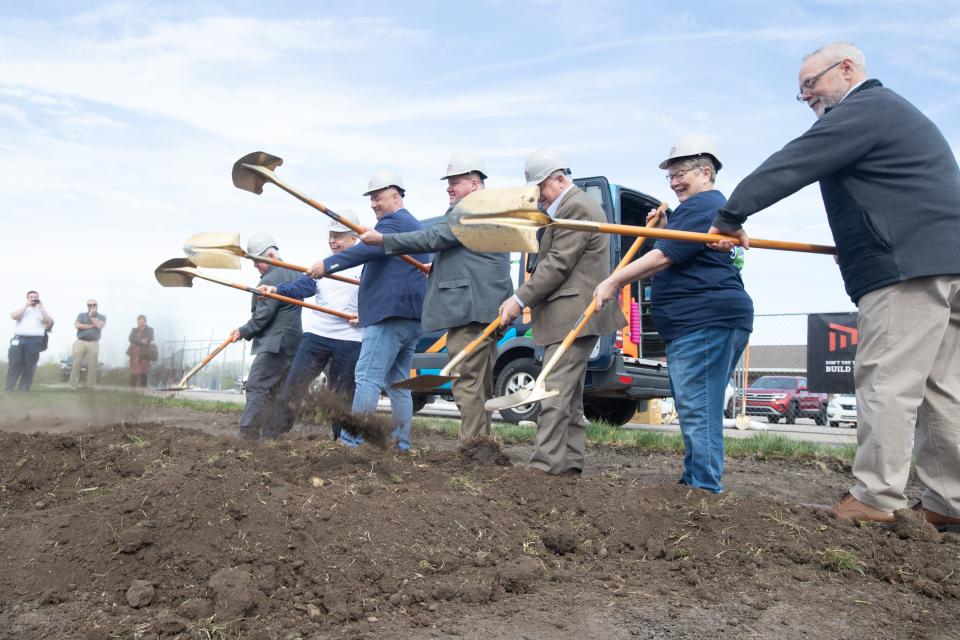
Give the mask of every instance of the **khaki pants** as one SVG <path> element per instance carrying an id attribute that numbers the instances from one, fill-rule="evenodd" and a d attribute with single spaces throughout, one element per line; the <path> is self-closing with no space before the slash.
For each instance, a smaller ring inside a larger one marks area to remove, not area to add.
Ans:
<path id="1" fill-rule="evenodd" d="M 960 275 L 915 278 L 865 294 L 859 301 L 859 333 L 855 369 L 858 410 L 858 445 L 853 471 L 858 483 L 849 491 L 857 499 L 875 508 L 890 511 L 908 506 L 904 491 L 914 451 L 918 476 L 924 487 L 921 499 L 927 509 L 952 517 L 960 517 Z"/>
<path id="2" fill-rule="evenodd" d="M 484 407 L 485 402 L 493 396 L 493 373 L 497 352 L 497 339 L 489 337 L 460 363 L 456 372 L 461 376 L 452 382 L 453 396 L 461 415 L 460 440 L 465 441 L 475 437 L 490 434 L 491 424 L 491 413 L 486 411 Z M 449 355 L 452 359 L 463 350 L 467 344 L 480 335 L 487 326 L 481 323 L 471 323 L 464 326 L 452 328 L 448 331 L 446 347 Z"/>
<path id="3" fill-rule="evenodd" d="M 535 448 L 529 460 L 531 466 L 553 474 L 558 474 L 568 469 L 583 470 L 587 420 L 584 416 L 582 400 L 586 368 L 589 356 L 597 340 L 597 336 L 587 336 L 575 340 L 545 381 L 546 390 L 559 389 L 559 394 L 541 401 L 542 410 L 538 418 L 538 428 L 535 441 Z M 554 344 L 546 347 L 543 360 L 547 364 L 560 345 Z"/>
<path id="4" fill-rule="evenodd" d="M 96 389 L 97 383 L 97 372 L 99 345 L 99 341 L 86 341 L 78 339 L 74 343 L 72 352 L 73 356 L 73 360 L 69 383 L 70 387 L 74 389 L 78 387 L 80 374 L 84 358 L 87 357 L 87 369 L 86 386 Z"/>

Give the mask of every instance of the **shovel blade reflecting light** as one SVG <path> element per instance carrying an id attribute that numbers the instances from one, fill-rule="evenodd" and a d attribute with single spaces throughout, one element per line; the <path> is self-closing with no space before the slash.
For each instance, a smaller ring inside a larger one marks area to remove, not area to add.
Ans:
<path id="1" fill-rule="evenodd" d="M 268 176 L 284 161 L 280 158 L 264 152 L 254 152 L 243 157 L 233 164 L 232 179 L 235 187 L 257 194 L 261 194 L 265 183 L 269 180 Z M 257 171 L 258 168 L 267 170 L 268 174 Z"/>
<path id="2" fill-rule="evenodd" d="M 246 253 L 240 245 L 240 234 L 228 232 L 200 232 L 188 238 L 184 245 L 186 252 L 186 247 L 191 247 L 195 250 L 206 249 L 217 249 L 231 252 L 242 257 Z"/>
<path id="3" fill-rule="evenodd" d="M 536 253 L 539 249 L 539 245 L 536 228 L 521 228 L 517 226 L 500 224 L 498 220 L 483 219 L 464 221 L 450 225 L 451 230 L 460 242 L 471 251 L 499 253 L 504 252 L 515 252 Z"/>
<path id="4" fill-rule="evenodd" d="M 185 253 L 197 266 L 202 267 L 222 269 L 232 269 L 236 270 L 241 269 L 241 258 L 234 253 L 223 249 L 201 249 L 188 244 L 183 247 Z"/>
<path id="5" fill-rule="evenodd" d="M 196 264 L 185 258 L 178 258 L 168 260 L 160 264 L 155 270 L 155 277 L 160 284 L 165 287 L 192 287 L 193 274 L 182 270 L 195 268 Z"/>
<path id="6" fill-rule="evenodd" d="M 528 212 L 538 212 L 539 188 L 535 187 L 516 187 L 478 190 L 463 198 L 454 208 L 453 213 L 458 217 L 468 215 L 502 215 L 507 213 Z"/>
<path id="7" fill-rule="evenodd" d="M 545 387 L 539 386 L 532 389 L 523 389 L 511 394 L 490 399 L 485 404 L 485 409 L 492 412 L 516 407 L 527 404 L 531 404 L 554 396 L 559 395 L 559 390 L 547 390 Z"/>

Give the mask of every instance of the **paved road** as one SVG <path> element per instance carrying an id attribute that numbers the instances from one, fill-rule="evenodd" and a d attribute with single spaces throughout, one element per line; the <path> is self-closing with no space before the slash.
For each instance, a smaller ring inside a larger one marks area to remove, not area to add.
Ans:
<path id="1" fill-rule="evenodd" d="M 856 444 L 856 428 L 837 428 L 815 425 L 811 419 L 798 419 L 796 425 L 772 424 L 759 420 L 751 420 L 751 429 L 742 431 L 735 428 L 735 420 L 724 419 L 725 436 L 739 438 L 752 437 L 760 433 L 767 433 L 779 435 L 793 439 L 817 442 L 823 444 Z M 180 397 L 217 401 L 243 403 L 244 395 L 237 393 L 196 390 L 180 391 Z M 424 415 L 459 419 L 460 415 L 454 403 L 440 399 L 422 409 L 418 415 Z M 650 425 L 635 423 L 629 423 L 624 427 L 628 429 L 667 433 L 679 433 L 679 424 L 675 422 L 667 425 Z M 382 398 L 379 405 L 382 410 L 389 411 L 389 403 L 386 398 Z M 495 419 L 500 417 L 495 413 Z"/>

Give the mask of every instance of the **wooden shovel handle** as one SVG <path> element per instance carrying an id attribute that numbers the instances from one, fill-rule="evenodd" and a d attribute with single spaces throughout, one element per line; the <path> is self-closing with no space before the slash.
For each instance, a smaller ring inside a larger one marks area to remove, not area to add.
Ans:
<path id="1" fill-rule="evenodd" d="M 455 356 L 448 363 L 441 372 L 441 375 L 446 375 L 458 365 L 500 326 L 500 318 L 499 316 L 486 326 L 482 333 L 469 343 Z"/>
<path id="2" fill-rule="evenodd" d="M 220 344 L 197 365 L 187 372 L 177 385 L 179 387 L 185 387 L 188 380 L 194 376 L 197 372 L 208 364 L 222 351 L 233 342 L 233 336 L 229 337 Z"/>
<path id="3" fill-rule="evenodd" d="M 273 181 L 275 185 L 339 223 L 359 234 L 365 233 L 367 229 L 344 218 L 321 203 L 312 199 L 290 187 L 274 177 Z M 406 255 L 399 256 L 399 258 L 418 269 L 425 274 L 429 274 L 430 270 L 429 265 L 424 265 L 411 257 Z"/>
<path id="4" fill-rule="evenodd" d="M 357 316 L 326 307 L 311 304 L 303 301 L 278 294 L 270 293 L 261 293 L 258 289 L 241 285 L 237 285 L 238 287 L 255 294 L 303 307 L 349 320 L 357 319 Z"/>
<path id="5" fill-rule="evenodd" d="M 703 243 L 710 243 L 722 241 L 732 241 L 736 244 L 740 244 L 738 240 L 730 236 L 719 234 L 700 233 L 656 228 L 639 227 L 628 225 L 567 220 L 556 220 L 550 224 L 554 227 L 585 231 L 593 231 L 614 234 Z M 824 254 L 836 254 L 836 247 L 816 244 L 750 238 L 750 247 Z"/>
<path id="6" fill-rule="evenodd" d="M 596 300 L 593 299 L 578 321 L 574 329 L 565 337 L 558 351 L 565 351 L 579 335 L 588 321 L 596 313 Z M 615 268 L 614 272 L 620 271 L 631 262 L 641 247 L 645 238 L 641 236 L 638 236 Z M 654 228 L 660 218 L 665 212 L 668 206 L 666 202 L 661 202 L 654 215 L 647 223 L 645 228 Z"/>
<path id="7" fill-rule="evenodd" d="M 265 257 L 259 256 L 254 256 L 246 255 L 249 259 L 255 262 L 261 262 L 303 273 L 307 273 L 309 270 L 307 267 Z M 334 274 L 326 274 L 321 278 L 325 278 L 355 285 L 360 285 L 360 280 Z"/>
<path id="8" fill-rule="evenodd" d="M 349 320 L 356 319 L 357 316 L 349 314 L 336 310 L 312 304 L 293 298 L 273 293 L 262 293 L 256 288 L 241 284 L 228 282 L 197 273 L 195 276 L 230 287 L 257 295 L 274 299 L 291 304 L 336 316 Z"/>

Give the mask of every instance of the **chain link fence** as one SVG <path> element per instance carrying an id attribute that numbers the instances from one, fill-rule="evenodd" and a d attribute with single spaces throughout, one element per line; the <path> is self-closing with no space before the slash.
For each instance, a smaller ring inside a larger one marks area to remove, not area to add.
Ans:
<path id="1" fill-rule="evenodd" d="M 177 340 L 168 340 L 158 343 L 158 359 L 150 371 L 150 382 L 151 386 L 168 387 L 176 385 L 184 375 L 210 353 L 218 347 L 224 338 L 192 339 L 184 338 Z M 215 391 L 233 391 L 240 392 L 252 361 L 248 341 L 240 341 L 229 345 L 213 360 L 190 379 L 188 384 L 199 389 Z"/>

